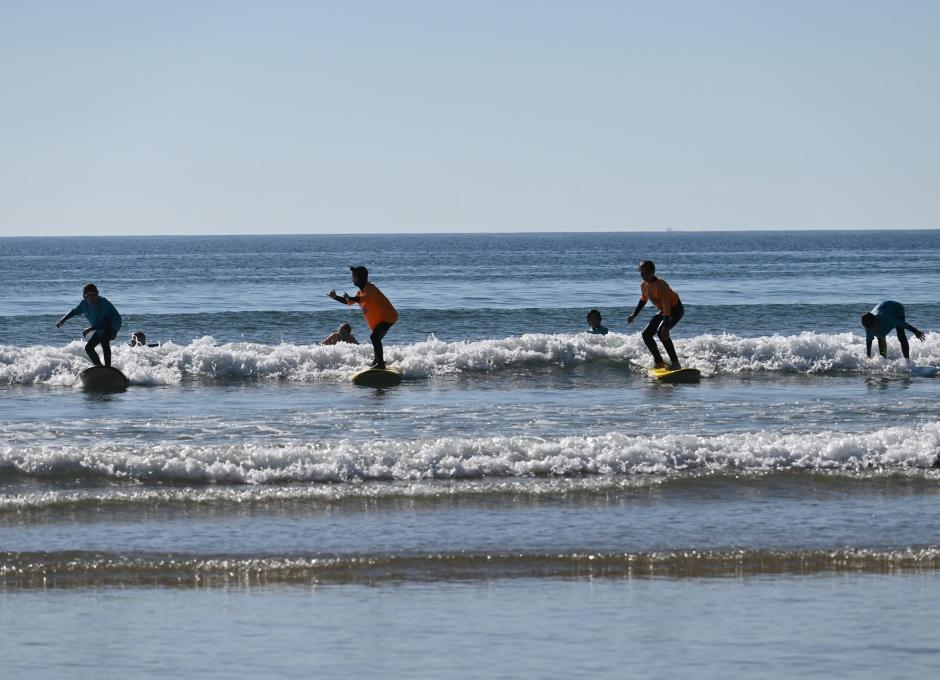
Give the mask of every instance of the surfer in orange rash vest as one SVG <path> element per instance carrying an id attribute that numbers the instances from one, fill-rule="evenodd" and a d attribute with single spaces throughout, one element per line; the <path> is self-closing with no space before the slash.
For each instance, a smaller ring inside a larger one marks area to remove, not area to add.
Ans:
<path id="1" fill-rule="evenodd" d="M 370 337 L 374 350 L 374 359 L 371 368 L 385 369 L 382 340 L 390 328 L 398 319 L 398 313 L 385 295 L 373 284 L 368 282 L 368 269 L 363 266 L 350 266 L 352 283 L 361 290 L 353 296 L 349 296 L 346 292 L 341 296 L 337 295 L 335 290 L 329 291 L 328 296 L 337 301 L 349 305 L 356 303 L 360 306 L 366 321 L 372 330 Z"/>
<path id="2" fill-rule="evenodd" d="M 632 323 L 649 300 L 660 310 L 652 318 L 642 334 L 643 339 L 654 359 L 656 369 L 666 367 L 654 338 L 658 336 L 668 354 L 671 361 L 670 370 L 679 370 L 681 366 L 669 332 L 681 319 L 684 313 L 684 309 L 679 297 L 664 280 L 655 276 L 655 265 L 652 261 L 646 260 L 639 264 L 639 271 L 643 280 L 641 284 L 641 297 L 633 313 L 627 319 L 627 323 Z"/>

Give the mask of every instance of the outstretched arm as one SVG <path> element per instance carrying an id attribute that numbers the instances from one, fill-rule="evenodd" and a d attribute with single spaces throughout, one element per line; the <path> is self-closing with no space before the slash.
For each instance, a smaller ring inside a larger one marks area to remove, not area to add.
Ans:
<path id="1" fill-rule="evenodd" d="M 871 358 L 871 352 L 873 339 L 873 335 L 869 333 L 870 334 L 866 334 L 866 352 L 867 358 Z"/>
<path id="2" fill-rule="evenodd" d="M 335 300 L 339 302 L 347 305 L 357 303 L 359 300 L 359 295 L 358 292 L 355 296 L 351 297 L 346 292 L 341 296 L 337 295 L 335 289 L 329 292 L 328 296 Z"/>
<path id="3" fill-rule="evenodd" d="M 634 311 L 627 319 L 627 323 L 632 323 L 636 317 L 645 306 L 647 301 L 643 299 L 640 299 Z"/>
<path id="4" fill-rule="evenodd" d="M 925 340 L 925 333 L 914 327 L 910 324 L 905 321 L 903 325 L 906 329 L 911 331 L 915 336 L 918 340 L 923 341 Z"/>
<path id="5" fill-rule="evenodd" d="M 59 320 L 55 324 L 57 328 L 61 328 L 62 325 L 76 314 L 75 310 L 73 309 Z"/>

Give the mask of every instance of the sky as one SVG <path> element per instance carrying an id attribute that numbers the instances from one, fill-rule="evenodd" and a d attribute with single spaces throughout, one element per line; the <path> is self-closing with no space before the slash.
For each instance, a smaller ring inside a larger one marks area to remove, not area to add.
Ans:
<path id="1" fill-rule="evenodd" d="M 940 228 L 940 1 L 836 0 L 553 1 L 212 1 L 0 0 L 0 236 L 43 235 L 475 232 L 759 229 Z"/>

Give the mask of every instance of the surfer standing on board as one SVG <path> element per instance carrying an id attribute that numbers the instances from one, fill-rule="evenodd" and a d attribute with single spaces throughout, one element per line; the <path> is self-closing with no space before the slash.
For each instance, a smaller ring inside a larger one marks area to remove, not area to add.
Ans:
<path id="1" fill-rule="evenodd" d="M 110 341 L 115 339 L 122 324 L 122 318 L 111 302 L 99 294 L 97 287 L 92 283 L 87 283 L 83 289 L 83 300 L 73 309 L 56 323 L 56 327 L 61 328 L 66 321 L 76 315 L 84 314 L 91 326 L 83 331 L 83 337 L 90 331 L 95 331 L 85 346 L 85 351 L 94 365 L 98 366 L 102 365 L 95 348 L 100 343 L 104 360 L 104 366 L 111 367 L 111 354 Z"/>
<path id="2" fill-rule="evenodd" d="M 651 300 L 660 312 L 655 314 L 642 334 L 643 339 L 654 359 L 656 369 L 666 367 L 654 338 L 658 336 L 668 354 L 671 361 L 670 370 L 677 370 L 681 368 L 669 331 L 680 321 L 684 313 L 684 309 L 679 297 L 669 286 L 666 281 L 655 276 L 655 265 L 652 261 L 646 260 L 641 262 L 638 269 L 642 278 L 640 299 L 633 313 L 627 318 L 627 322 L 632 324 L 647 302 Z"/>
<path id="3" fill-rule="evenodd" d="M 361 290 L 355 295 L 351 297 L 346 292 L 341 296 L 337 295 L 335 290 L 329 291 L 328 296 L 337 301 L 349 305 L 356 303 L 360 306 L 366 321 L 372 330 L 370 337 L 374 350 L 374 360 L 370 368 L 385 369 L 382 340 L 390 328 L 398 319 L 398 313 L 385 295 L 373 284 L 368 282 L 368 269 L 363 266 L 350 266 L 352 283 Z"/>
<path id="4" fill-rule="evenodd" d="M 870 359 L 873 339 L 877 338 L 880 356 L 887 358 L 887 334 L 893 330 L 896 330 L 904 359 L 909 359 L 909 345 L 905 330 L 909 330 L 921 341 L 925 341 L 925 334 L 905 321 L 905 309 L 900 303 L 889 300 L 881 302 L 870 311 L 861 316 L 861 322 L 866 331 L 866 355 Z"/>

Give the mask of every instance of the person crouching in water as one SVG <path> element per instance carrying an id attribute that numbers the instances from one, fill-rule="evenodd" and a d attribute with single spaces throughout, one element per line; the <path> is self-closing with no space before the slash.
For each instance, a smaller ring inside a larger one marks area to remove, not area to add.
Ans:
<path id="1" fill-rule="evenodd" d="M 344 323 L 332 334 L 322 341 L 321 345 L 334 345 L 340 343 L 339 342 L 359 345 L 359 343 L 353 335 L 351 325 L 347 323 Z"/>
<path id="2" fill-rule="evenodd" d="M 83 314 L 92 326 L 83 330 L 83 336 L 90 331 L 95 331 L 85 346 L 85 351 L 94 365 L 98 366 L 102 365 L 95 348 L 100 343 L 104 360 L 104 366 L 111 367 L 111 354 L 110 341 L 115 339 L 122 324 L 122 318 L 112 303 L 99 294 L 97 287 L 92 283 L 87 283 L 83 289 L 83 300 L 73 309 L 56 323 L 56 327 L 61 328 L 66 321 L 79 314 Z"/>
<path id="3" fill-rule="evenodd" d="M 643 339 L 654 359 L 656 369 L 666 367 L 653 336 L 658 336 L 671 360 L 670 370 L 678 370 L 681 366 L 669 332 L 683 317 L 684 309 L 679 297 L 664 280 L 655 276 L 655 264 L 647 259 L 639 264 L 639 271 L 642 278 L 641 287 L 641 297 L 633 313 L 627 319 L 627 323 L 632 323 L 649 300 L 660 310 L 652 318 L 642 334 Z"/>
<path id="4" fill-rule="evenodd" d="M 352 283 L 361 290 L 351 298 L 345 291 L 342 297 L 338 296 L 335 290 L 330 290 L 329 297 L 339 302 L 349 305 L 356 303 L 361 307 L 365 319 L 372 331 L 370 337 L 374 350 L 374 359 L 371 368 L 385 369 L 382 340 L 388 331 L 398 319 L 398 313 L 385 295 L 373 284 L 368 282 L 368 269 L 363 266 L 350 266 Z"/>
<path id="5" fill-rule="evenodd" d="M 877 337 L 879 352 L 882 357 L 887 358 L 887 334 L 892 330 L 896 330 L 903 356 L 906 360 L 910 359 L 910 351 L 905 329 L 909 330 L 921 341 L 925 341 L 925 334 L 906 321 L 904 307 L 898 302 L 887 300 L 881 302 L 870 311 L 861 316 L 861 323 L 866 331 L 866 349 L 867 357 L 871 359 L 872 342 Z"/>

